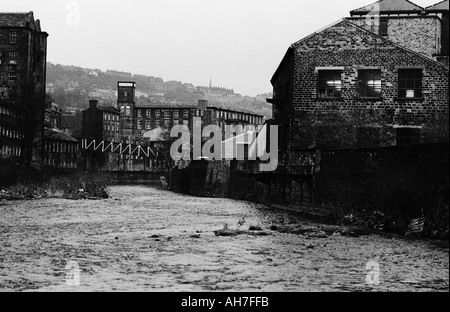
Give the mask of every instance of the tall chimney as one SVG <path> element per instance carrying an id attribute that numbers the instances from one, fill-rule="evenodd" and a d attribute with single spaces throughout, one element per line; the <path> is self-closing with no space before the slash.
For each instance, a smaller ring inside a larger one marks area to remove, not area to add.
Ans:
<path id="1" fill-rule="evenodd" d="M 97 108 L 98 102 L 98 100 L 91 100 L 90 99 L 89 104 L 90 109 L 94 109 Z"/>

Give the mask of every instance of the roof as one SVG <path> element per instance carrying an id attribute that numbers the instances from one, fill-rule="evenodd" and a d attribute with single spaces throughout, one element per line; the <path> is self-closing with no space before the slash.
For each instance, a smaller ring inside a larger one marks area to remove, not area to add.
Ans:
<path id="1" fill-rule="evenodd" d="M 97 108 L 103 111 L 104 111 L 116 114 L 120 114 L 120 111 L 113 107 L 105 107 L 97 106 Z"/>
<path id="2" fill-rule="evenodd" d="M 60 130 L 52 127 L 53 128 L 45 128 L 44 131 L 44 135 L 45 139 L 50 140 L 61 141 L 77 143 L 78 141 L 74 138 Z"/>
<path id="3" fill-rule="evenodd" d="M 41 31 L 40 29 L 40 25 L 39 20 L 34 21 L 34 17 L 33 12 L 29 11 L 31 12 L 21 13 L 0 13 L 0 27 L 30 27 L 37 31 Z"/>
<path id="4" fill-rule="evenodd" d="M 232 112 L 249 114 L 261 117 L 263 117 L 263 115 L 258 114 L 249 110 L 243 109 L 236 109 L 236 107 L 232 105 L 224 103 L 213 102 L 213 103 L 208 102 L 208 108 L 213 108 L 230 111 Z"/>
<path id="5" fill-rule="evenodd" d="M 442 1 L 426 8 L 427 11 L 449 11 L 449 4 L 450 0 L 445 0 L 443 1 Z"/>
<path id="6" fill-rule="evenodd" d="M 155 104 L 143 105 L 135 106 L 135 109 L 178 109 L 176 108 L 183 109 L 195 109 L 199 106 L 196 104 L 182 104 L 176 103 L 178 104 L 159 104 L 161 105 Z M 258 114 L 254 112 L 244 109 L 236 109 L 236 107 L 232 105 L 228 105 L 223 103 L 215 103 L 208 102 L 208 104 L 207 108 L 213 108 L 231 111 L 233 112 L 251 114 L 257 116 L 263 117 L 263 115 Z"/>
<path id="7" fill-rule="evenodd" d="M 165 103 L 163 104 L 153 104 L 135 105 L 135 108 L 138 109 L 145 109 L 149 108 L 160 109 L 172 109 L 176 108 L 185 109 L 194 109 L 198 106 L 196 104 L 176 103 Z"/>
<path id="8" fill-rule="evenodd" d="M 362 15 L 370 12 L 374 10 L 378 5 L 380 13 L 402 13 L 421 12 L 425 9 L 407 0 L 381 0 L 360 8 L 350 11 L 350 15 Z"/>
<path id="9" fill-rule="evenodd" d="M 448 66 L 433 59 L 414 51 L 403 46 L 388 39 L 362 27 L 351 22 L 347 18 L 343 18 L 325 28 L 324 28 L 309 35 L 292 44 L 289 48 L 285 56 L 279 65 L 271 81 L 273 81 L 282 68 L 286 63 L 287 56 L 291 54 L 296 47 L 301 43 L 307 40 L 313 36 L 322 32 L 338 24 L 343 22 L 347 23 L 353 27 L 361 30 L 381 39 L 388 42 L 394 46 L 406 52 L 411 53 L 427 61 L 443 67 L 448 69 Z"/>

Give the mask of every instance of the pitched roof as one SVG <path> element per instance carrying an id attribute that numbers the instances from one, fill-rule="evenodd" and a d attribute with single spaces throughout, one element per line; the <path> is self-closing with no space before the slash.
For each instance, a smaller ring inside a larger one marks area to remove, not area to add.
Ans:
<path id="1" fill-rule="evenodd" d="M 62 141 L 67 142 L 72 142 L 74 143 L 79 142 L 76 139 L 67 134 L 60 130 L 56 128 L 52 127 L 53 128 L 45 128 L 44 131 L 44 135 L 45 139 L 50 140 Z"/>
<path id="2" fill-rule="evenodd" d="M 449 11 L 449 4 L 450 0 L 445 0 L 430 6 L 425 9 L 428 11 Z"/>
<path id="3" fill-rule="evenodd" d="M 34 18 L 33 12 L 29 11 L 31 12 L 21 13 L 0 13 L 0 27 L 31 27 L 39 32 L 40 30 L 39 22 L 35 21 Z"/>
<path id="4" fill-rule="evenodd" d="M 358 9 L 353 10 L 349 13 L 352 15 L 359 15 L 370 12 L 378 6 L 379 6 L 380 13 L 393 13 L 410 12 L 408 13 L 415 12 L 420 12 L 425 9 L 407 0 L 381 0 L 365 6 Z"/>
<path id="5" fill-rule="evenodd" d="M 107 107 L 97 106 L 97 108 L 103 111 L 104 111 L 116 114 L 120 114 L 120 111 L 117 109 L 113 107 Z"/>

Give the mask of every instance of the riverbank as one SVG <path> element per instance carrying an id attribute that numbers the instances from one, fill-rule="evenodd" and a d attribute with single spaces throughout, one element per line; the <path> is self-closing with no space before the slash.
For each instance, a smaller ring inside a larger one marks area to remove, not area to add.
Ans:
<path id="1" fill-rule="evenodd" d="M 0 201 L 11 200 L 24 200 L 46 198 L 86 199 L 95 199 L 108 198 L 108 188 L 111 184 L 111 176 L 105 173 L 89 173 L 78 171 L 69 171 L 57 170 L 49 168 L 39 168 L 28 167 L 24 168 L 18 168 L 20 173 L 13 178 L 11 174 L 4 174 L 0 175 L 2 187 L 0 185 Z"/>

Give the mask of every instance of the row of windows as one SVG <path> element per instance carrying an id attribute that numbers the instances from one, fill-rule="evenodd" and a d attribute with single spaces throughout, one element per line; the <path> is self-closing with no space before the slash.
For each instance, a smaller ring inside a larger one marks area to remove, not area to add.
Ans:
<path id="1" fill-rule="evenodd" d="M 104 127 L 104 131 L 113 131 L 118 132 L 119 130 L 120 129 L 118 124 L 112 125 L 108 124 L 106 125 L 105 123 Z"/>
<path id="2" fill-rule="evenodd" d="M 411 98 L 422 98 L 422 69 L 398 69 L 398 98 L 406 99 Z M 363 98 L 381 98 L 382 94 L 382 89 L 381 70 L 377 69 L 378 70 L 358 70 L 358 76 L 357 89 L 358 97 Z M 342 95 L 342 70 L 319 70 L 318 79 L 318 98 L 340 98 Z"/>
<path id="3" fill-rule="evenodd" d="M 0 150 L 0 158 L 11 158 L 20 157 L 21 153 L 21 149 L 19 146 L 15 146 L 3 145 Z"/>
<path id="4" fill-rule="evenodd" d="M 77 155 L 75 154 L 55 154 L 49 153 L 51 154 L 45 154 L 44 157 L 44 162 L 48 165 L 60 168 L 76 168 L 77 166 Z"/>
<path id="5" fill-rule="evenodd" d="M 154 117 L 157 118 L 161 118 L 161 115 L 163 115 L 165 119 L 171 119 L 173 116 L 173 119 L 179 119 L 181 114 L 185 120 L 189 118 L 189 110 L 171 110 L 163 110 L 157 109 L 155 110 L 154 111 Z M 137 112 L 137 117 L 141 118 L 144 114 L 148 118 L 152 118 L 152 110 L 148 109 L 144 110 L 145 109 L 138 109 Z M 181 113 L 179 112 L 182 111 Z"/>
<path id="6" fill-rule="evenodd" d="M 9 52 L 8 55 L 9 64 L 16 64 L 18 60 L 18 52 Z M 2 52 L 0 52 L 0 64 L 2 64 L 2 59 L 4 55 L 4 53 Z M 6 57 L 6 52 L 5 55 Z"/>
<path id="7" fill-rule="evenodd" d="M 78 149 L 78 148 L 77 144 L 73 143 L 59 142 L 50 142 L 46 141 L 44 145 L 44 150 L 45 152 L 56 153 L 68 153 L 72 154 L 77 153 Z"/>
<path id="8" fill-rule="evenodd" d="M 216 118 L 229 119 L 237 119 L 246 121 L 253 124 L 261 124 L 262 122 L 262 117 L 260 117 L 254 116 L 249 114 L 232 112 L 220 111 L 216 111 Z"/>
<path id="9" fill-rule="evenodd" d="M 146 120 L 138 120 L 137 123 L 137 128 L 138 130 L 142 130 L 144 129 L 149 130 L 163 126 L 163 127 L 168 128 L 172 125 L 180 125 L 182 124 L 188 126 L 189 122 L 188 120 L 174 120 L 173 123 L 169 120 L 160 120 L 158 119 L 153 121 L 148 119 Z"/>
<path id="10" fill-rule="evenodd" d="M 233 112 L 222 111 L 216 110 L 216 118 L 229 119 L 238 119 L 246 121 L 250 123 L 262 123 L 262 117 L 253 116 L 249 114 Z M 166 119 L 180 119 L 182 113 L 182 119 L 189 119 L 189 110 L 163 110 L 155 109 L 154 112 L 154 118 L 161 118 L 162 115 Z M 137 109 L 137 117 L 141 119 L 144 115 L 148 118 L 152 118 L 152 110 L 148 109 Z M 198 110 L 197 112 L 197 116 L 203 116 Z"/>
<path id="11" fill-rule="evenodd" d="M 4 42 L 5 44 L 9 42 L 9 44 L 16 44 L 18 41 L 18 35 L 17 31 L 10 31 L 9 34 L 9 38 L 7 38 L 5 39 L 9 41 Z M 0 37 L 1 39 L 1 35 L 0 33 Z"/>
<path id="12" fill-rule="evenodd" d="M 119 121 L 119 115 L 110 113 L 104 113 L 104 120 L 107 121 Z"/>
<path id="13" fill-rule="evenodd" d="M 0 114 L 6 115 L 7 116 L 16 117 L 16 110 L 11 108 L 5 107 L 0 105 Z"/>
<path id="14" fill-rule="evenodd" d="M 0 136 L 15 139 L 19 139 L 22 137 L 19 131 L 17 130 L 11 129 L 1 126 L 0 127 Z"/>

